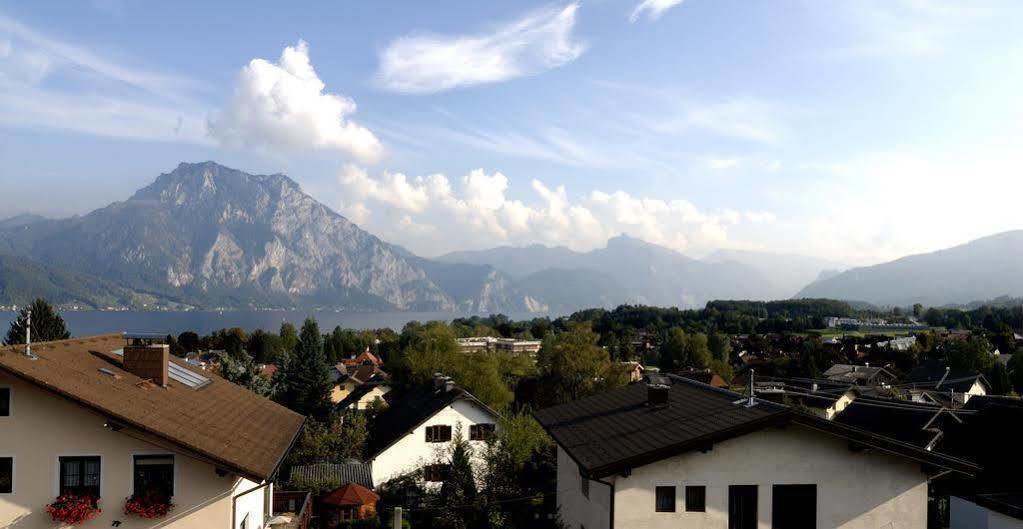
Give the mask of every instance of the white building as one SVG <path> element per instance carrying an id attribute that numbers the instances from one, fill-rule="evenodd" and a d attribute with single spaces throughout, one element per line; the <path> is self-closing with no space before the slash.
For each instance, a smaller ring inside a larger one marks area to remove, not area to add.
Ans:
<path id="1" fill-rule="evenodd" d="M 969 499 L 953 495 L 950 499 L 950 524 L 949 529 L 1023 529 L 1023 494 L 1017 492 L 1000 494 L 981 494 Z"/>
<path id="2" fill-rule="evenodd" d="M 945 470 L 968 474 L 976 472 L 976 465 L 869 432 L 836 423 L 759 399 L 751 407 L 742 395 L 673 376 L 671 385 L 650 386 L 637 383 L 615 391 L 538 411 L 536 417 L 558 444 L 558 503 L 562 520 L 570 529 L 653 528 L 749 529 L 760 528 L 814 528 L 873 529 L 884 528 L 926 529 L 928 476 Z"/>
<path id="3" fill-rule="evenodd" d="M 140 528 L 144 527 L 252 529 L 264 527 L 272 515 L 273 482 L 280 465 L 300 431 L 305 418 L 262 397 L 176 359 L 169 359 L 167 345 L 126 345 L 125 337 L 118 334 L 34 344 L 29 357 L 22 346 L 0 347 L 0 527 L 22 529 L 58 527 L 45 508 L 63 493 L 91 497 L 102 511 L 86 524 L 93 527 Z M 175 507 L 163 518 L 149 520 L 124 514 L 126 498 L 147 493 L 168 497 Z"/>
<path id="4" fill-rule="evenodd" d="M 390 402 L 387 410 L 377 416 L 371 424 L 368 449 L 375 487 L 403 474 L 423 469 L 425 482 L 441 482 L 446 472 L 453 440 L 459 434 L 474 447 L 477 465 L 485 443 L 495 431 L 499 415 L 463 389 L 459 388 L 449 379 L 439 379 L 430 391 L 415 391 Z"/>

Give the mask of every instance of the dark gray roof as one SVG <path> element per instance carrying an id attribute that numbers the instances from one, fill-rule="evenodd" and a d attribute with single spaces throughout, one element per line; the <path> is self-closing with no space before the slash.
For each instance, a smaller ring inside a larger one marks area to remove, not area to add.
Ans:
<path id="1" fill-rule="evenodd" d="M 348 483 L 356 483 L 365 487 L 372 489 L 373 485 L 371 466 L 367 463 L 354 460 L 341 463 L 321 463 L 309 465 L 296 466 L 292 468 L 290 476 L 291 481 L 299 480 L 310 482 L 337 482 L 340 487 Z"/>
<path id="2" fill-rule="evenodd" d="M 832 381 L 853 382 L 871 381 L 880 375 L 890 379 L 895 379 L 893 375 L 882 367 L 872 366 L 862 366 L 846 364 L 834 364 L 828 370 L 824 372 L 824 377 Z"/>
<path id="3" fill-rule="evenodd" d="M 600 478 L 691 451 L 711 448 L 713 444 L 771 426 L 794 423 L 845 439 L 854 443 L 910 458 L 935 467 L 950 469 L 969 474 L 976 472 L 976 465 L 942 454 L 934 453 L 904 441 L 883 436 L 870 431 L 793 411 L 787 406 L 758 399 L 756 406 L 748 407 L 738 402 L 744 395 L 675 376 L 670 376 L 671 382 L 667 407 L 652 407 L 647 404 L 647 384 L 639 383 L 535 412 L 536 419 L 590 478 Z"/>
<path id="4" fill-rule="evenodd" d="M 946 376 L 946 367 L 934 364 L 925 364 L 912 369 L 907 377 L 909 387 L 923 389 L 932 389 L 944 391 L 953 391 L 964 393 L 970 390 L 974 384 L 979 381 L 989 390 L 990 386 L 983 374 L 955 371 L 948 371 Z"/>

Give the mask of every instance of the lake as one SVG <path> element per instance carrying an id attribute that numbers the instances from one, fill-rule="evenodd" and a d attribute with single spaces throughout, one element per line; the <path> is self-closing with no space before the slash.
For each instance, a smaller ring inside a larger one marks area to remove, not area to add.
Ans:
<path id="1" fill-rule="evenodd" d="M 445 312 L 348 312 L 301 310 L 281 310 L 249 311 L 230 311 L 68 311 L 60 312 L 72 336 L 84 336 L 116 332 L 148 332 L 177 335 L 185 331 L 193 331 L 203 335 L 222 328 L 238 327 L 250 331 L 260 328 L 276 333 L 282 322 L 290 322 L 299 328 L 306 317 L 316 318 L 323 333 L 339 325 L 345 328 L 365 329 L 389 327 L 398 331 L 408 322 L 439 320 L 447 321 L 468 315 Z M 16 312 L 5 311 L 0 313 L 0 337 L 4 336 L 10 323 L 18 316 Z M 528 313 L 507 315 L 513 320 L 530 319 L 543 315 Z"/>

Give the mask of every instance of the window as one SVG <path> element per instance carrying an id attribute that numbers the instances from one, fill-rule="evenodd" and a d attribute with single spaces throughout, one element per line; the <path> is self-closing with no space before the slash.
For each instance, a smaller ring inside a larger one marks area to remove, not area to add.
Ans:
<path id="1" fill-rule="evenodd" d="M 11 388 L 5 387 L 0 387 L 0 417 L 6 417 L 11 415 Z"/>
<path id="2" fill-rule="evenodd" d="M 656 493 L 656 512 L 676 512 L 676 487 L 672 486 L 658 486 L 655 491 Z"/>
<path id="3" fill-rule="evenodd" d="M 13 457 L 0 457 L 0 494 L 13 494 L 14 476 L 14 466 Z"/>
<path id="4" fill-rule="evenodd" d="M 705 512 L 706 486 L 685 486 L 685 508 L 686 512 Z"/>
<path id="5" fill-rule="evenodd" d="M 60 473 L 60 494 L 72 494 L 78 496 L 90 496 L 96 498 L 100 498 L 100 483 L 101 461 L 100 456 L 59 457 Z"/>
<path id="6" fill-rule="evenodd" d="M 174 496 L 174 455 L 135 455 L 134 460 L 133 485 L 134 495 L 138 497 L 150 496 L 168 500 Z"/>
<path id="7" fill-rule="evenodd" d="M 452 434 L 452 428 L 448 425 L 435 425 L 426 427 L 426 442 L 446 442 L 451 440 Z"/>
<path id="8" fill-rule="evenodd" d="M 446 464 L 432 464 L 424 467 L 424 480 L 430 482 L 439 482 L 444 481 L 449 473 L 450 465 Z"/>
<path id="9" fill-rule="evenodd" d="M 485 424 L 476 424 L 470 426 L 470 440 L 485 441 L 492 439 L 495 432 L 495 425 L 493 424 L 483 423 Z"/>
<path id="10" fill-rule="evenodd" d="M 812 484 L 799 484 L 797 485 L 774 485 L 772 492 L 772 528 L 777 529 L 816 529 L 816 518 L 817 486 Z"/>
<path id="11" fill-rule="evenodd" d="M 728 529 L 757 529 L 757 515 L 758 487 L 755 485 L 729 485 L 729 507 Z"/>

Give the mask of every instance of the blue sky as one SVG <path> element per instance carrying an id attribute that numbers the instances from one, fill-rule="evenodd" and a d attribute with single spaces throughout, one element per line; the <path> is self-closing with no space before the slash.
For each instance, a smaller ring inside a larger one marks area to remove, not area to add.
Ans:
<path id="1" fill-rule="evenodd" d="M 1023 91 L 1023 5 L 1017 2 L 914 0 L 638 0 L 538 3 L 512 2 L 327 2 L 288 9 L 276 3 L 98 2 L 0 2 L 0 218 L 27 211 L 52 216 L 81 214 L 123 198 L 180 162 L 212 159 L 251 172 L 289 174 L 311 194 L 381 237 L 425 255 L 506 244 L 563 244 L 582 250 L 602 246 L 608 237 L 625 232 L 699 257 L 719 247 L 800 253 L 856 265 L 944 247 L 998 231 L 1023 228 L 1017 205 L 1022 195 Z"/>

